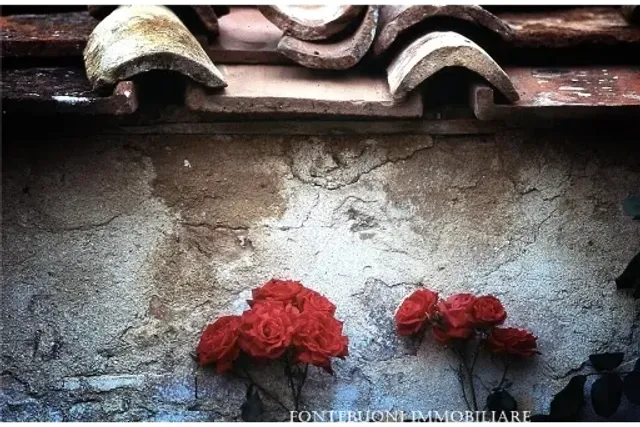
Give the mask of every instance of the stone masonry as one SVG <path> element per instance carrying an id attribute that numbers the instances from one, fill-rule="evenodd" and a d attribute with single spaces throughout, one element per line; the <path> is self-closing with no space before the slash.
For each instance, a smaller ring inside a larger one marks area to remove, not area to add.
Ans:
<path id="1" fill-rule="evenodd" d="M 639 303 L 616 289 L 613 280 L 640 249 L 640 223 L 622 213 L 623 199 L 640 192 L 640 145 L 632 135 L 591 136 L 573 132 L 532 131 L 461 137 L 397 136 L 296 137 L 186 136 L 103 136 L 4 140 L 2 182 L 2 343 L 0 406 L 3 420 L 159 420 L 166 421 L 237 420 L 244 395 L 243 383 L 198 367 L 190 356 L 205 324 L 219 315 L 242 312 L 249 289 L 273 277 L 297 279 L 333 299 L 350 338 L 350 357 L 335 364 L 335 377 L 314 370 L 305 389 L 306 407 L 315 410 L 464 410 L 449 353 L 428 338 L 419 346 L 394 334 L 392 316 L 401 299 L 422 282 L 445 295 L 460 291 L 495 294 L 503 300 L 509 313 L 508 324 L 525 327 L 537 333 L 542 356 L 517 366 L 511 373 L 511 391 L 524 410 L 546 411 L 553 395 L 567 383 L 569 376 L 584 369 L 589 354 L 600 351 L 626 351 L 628 359 L 640 356 Z M 255 374 L 284 395 L 284 383 L 265 368 Z M 499 375 L 489 360 L 481 360 L 481 372 L 488 384 Z M 267 400 L 268 419 L 288 418 Z"/>

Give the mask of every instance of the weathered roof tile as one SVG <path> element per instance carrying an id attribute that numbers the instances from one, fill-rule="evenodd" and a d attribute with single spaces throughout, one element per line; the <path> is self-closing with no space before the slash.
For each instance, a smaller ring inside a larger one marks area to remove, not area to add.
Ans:
<path id="1" fill-rule="evenodd" d="M 513 32 L 510 27 L 497 17 L 479 6 L 471 5 L 387 5 L 381 7 L 380 24 L 380 29 L 373 46 L 374 55 L 382 55 L 393 43 L 398 37 L 413 27 L 434 18 L 445 17 L 468 22 L 487 29 L 497 34 L 507 41 L 513 37 Z"/>
<path id="2" fill-rule="evenodd" d="M 367 6 L 355 5 L 330 5 L 305 5 L 259 6 L 260 12 L 270 21 L 288 35 L 301 40 L 309 41 L 326 40 L 343 31 L 353 22 L 357 20 Z"/>
<path id="3" fill-rule="evenodd" d="M 369 6 L 362 20 L 355 33 L 338 41 L 330 43 L 316 43 L 299 40 L 291 36 L 283 36 L 278 45 L 278 51 L 295 62 L 309 68 L 340 70 L 351 68 L 363 58 L 371 46 L 375 36 L 378 22 L 379 12 L 379 6 Z"/>
<path id="4" fill-rule="evenodd" d="M 440 70 L 450 67 L 461 67 L 476 73 L 481 76 L 495 87 L 509 100 L 513 102 L 518 99 L 518 94 L 509 78 L 496 62 L 479 46 L 465 37 L 453 32 L 432 32 L 417 39 L 399 53 L 391 62 L 387 69 L 390 90 L 395 99 L 401 99 L 424 81 Z"/>
<path id="5" fill-rule="evenodd" d="M 265 18 L 256 8 L 246 7 L 233 7 L 230 13 L 219 20 L 219 36 L 210 42 L 202 42 L 206 51 L 215 63 L 252 63 L 275 64 L 292 63 L 289 59 L 277 51 L 277 45 L 283 35 L 282 31 Z"/>
<path id="6" fill-rule="evenodd" d="M 187 87 L 185 104 L 192 110 L 213 113 L 237 115 L 248 114 L 253 117 L 257 114 L 273 116 L 315 116 L 393 118 L 419 118 L 422 114 L 422 102 L 419 94 L 400 101 L 394 100 L 383 77 L 368 76 L 352 72 L 337 74 L 310 70 L 295 66 L 261 65 L 223 65 L 220 69 L 224 72 L 229 85 L 224 91 L 212 93 L 200 85 L 192 84 Z"/>
<path id="7" fill-rule="evenodd" d="M 113 86 L 119 81 L 126 80 L 141 73 L 158 70 L 178 72 L 212 88 L 226 87 L 223 76 L 216 68 L 201 46 L 180 20 L 165 6 L 137 5 L 135 6 L 121 6 L 104 19 L 94 30 L 90 37 L 84 52 L 85 66 L 89 80 L 96 89 Z"/>
<path id="8" fill-rule="evenodd" d="M 221 16 L 229 12 L 228 7 L 216 7 L 205 5 L 175 6 L 168 6 L 189 29 L 193 34 L 205 34 L 209 36 L 214 36 L 218 34 L 218 12 Z M 107 17 L 118 6 L 108 5 L 90 5 L 88 8 L 89 13 L 97 19 L 101 20 Z"/>
<path id="9" fill-rule="evenodd" d="M 602 7 L 589 7 L 563 8 L 541 11 L 523 7 L 514 8 L 508 11 L 496 11 L 495 15 L 511 27 L 514 36 L 499 48 L 506 55 L 517 53 L 524 47 L 559 48 L 573 49 L 588 46 L 590 50 L 583 50 L 580 54 L 586 60 L 593 59 L 593 48 L 605 49 L 611 45 L 629 52 L 640 42 L 640 26 L 630 25 L 621 14 L 619 5 Z M 85 44 L 91 32 L 98 22 L 86 12 L 77 12 L 0 16 L 0 53 L 2 57 L 44 57 L 81 56 Z M 219 19 L 220 39 L 204 42 L 206 50 L 216 62 L 227 61 L 235 63 L 283 63 L 287 59 L 276 49 L 283 32 L 268 21 L 256 8 L 244 7 L 233 7 L 230 14 Z M 549 55 L 560 55 L 551 50 Z"/>

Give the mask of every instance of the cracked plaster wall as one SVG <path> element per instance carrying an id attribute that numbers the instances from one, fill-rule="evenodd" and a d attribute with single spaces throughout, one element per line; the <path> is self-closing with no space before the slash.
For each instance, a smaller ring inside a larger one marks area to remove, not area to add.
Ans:
<path id="1" fill-rule="evenodd" d="M 205 323 L 222 314 L 242 312 L 250 288 L 274 276 L 298 279 L 335 300 L 351 341 L 349 359 L 337 363 L 335 378 L 315 371 L 305 390 L 312 409 L 443 410 L 464 408 L 447 352 L 428 339 L 420 346 L 393 334 L 392 313 L 403 297 L 423 281 L 445 295 L 463 290 L 498 295 L 506 304 L 510 324 L 529 328 L 538 335 L 542 356 L 513 370 L 513 392 L 523 409 L 546 410 L 551 398 L 594 351 L 619 350 L 639 356 L 638 303 L 615 289 L 613 279 L 640 248 L 640 226 L 622 213 L 621 203 L 628 195 L 640 193 L 640 148 L 631 136 L 616 135 L 605 142 L 586 135 L 534 132 L 467 137 L 394 136 L 332 137 L 128 136 L 5 141 L 3 150 L 2 221 L 2 418 L 8 420 L 236 420 L 244 392 L 240 383 L 198 368 L 189 356 Z M 480 361 L 488 382 L 498 374 L 487 359 Z M 282 386 L 265 369 L 257 374 L 276 389 Z M 280 417 L 276 406 L 268 406 L 272 420 Z"/>

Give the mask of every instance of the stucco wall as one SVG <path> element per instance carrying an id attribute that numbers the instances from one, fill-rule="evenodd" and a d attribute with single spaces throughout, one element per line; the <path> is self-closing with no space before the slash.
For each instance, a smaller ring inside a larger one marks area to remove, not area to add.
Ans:
<path id="1" fill-rule="evenodd" d="M 400 300 L 421 281 L 445 295 L 460 291 L 491 293 L 505 301 L 510 323 L 536 332 L 542 355 L 512 371 L 512 392 L 524 409 L 542 410 L 593 351 L 618 350 L 639 356 L 639 303 L 615 289 L 613 281 L 640 248 L 640 224 L 622 213 L 622 200 L 640 192 L 640 146 L 632 136 L 594 136 L 543 131 L 468 137 L 395 136 L 337 137 L 121 136 L 4 141 L 2 206 L 2 417 L 7 420 L 236 420 L 245 393 L 241 383 L 198 368 L 189 356 L 204 325 L 220 314 L 242 312 L 250 288 L 274 276 L 297 279 L 335 300 L 351 341 L 349 359 L 337 363 L 335 377 L 314 371 L 305 390 L 308 409 L 449 410 L 464 408 L 449 354 L 428 338 L 419 348 L 393 333 L 392 314 Z M 498 375 L 489 360 L 481 360 L 483 376 L 489 381 Z"/>

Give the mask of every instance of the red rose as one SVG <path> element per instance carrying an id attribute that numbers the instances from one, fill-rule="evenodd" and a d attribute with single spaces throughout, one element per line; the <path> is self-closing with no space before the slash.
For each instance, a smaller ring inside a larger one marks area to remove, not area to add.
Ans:
<path id="1" fill-rule="evenodd" d="M 435 324 L 433 328 L 432 327 L 433 335 L 436 341 L 443 345 L 447 345 L 451 342 L 453 338 L 447 334 L 447 331 L 441 327 L 436 325 Z"/>
<path id="2" fill-rule="evenodd" d="M 489 334 L 486 340 L 489 350 L 496 354 L 510 354 L 525 357 L 530 357 L 538 353 L 537 348 L 537 338 L 531 333 L 525 330 L 514 328 L 494 328 Z"/>
<path id="3" fill-rule="evenodd" d="M 451 296 L 438 304 L 438 310 L 440 314 L 436 327 L 441 331 L 434 331 L 435 334 L 446 334 L 448 338 L 464 339 L 469 337 L 473 332 L 475 325 L 472 313 L 472 308 L 477 298 L 471 294 L 462 293 Z"/>
<path id="4" fill-rule="evenodd" d="M 241 320 L 240 316 L 222 316 L 213 323 L 208 325 L 203 332 L 196 350 L 198 361 L 201 365 L 216 364 L 216 372 L 220 374 L 232 368 L 233 361 L 239 356 L 238 336 Z"/>
<path id="5" fill-rule="evenodd" d="M 331 358 L 336 357 L 345 358 L 348 354 L 348 338 L 342 334 L 343 328 L 343 324 L 327 312 L 317 311 L 305 311 L 295 318 L 295 329 L 293 339 L 293 344 L 296 350 L 296 361 L 303 363 L 307 363 L 324 368 L 327 372 L 332 372 L 331 367 Z"/>
<path id="6" fill-rule="evenodd" d="M 240 328 L 239 347 L 253 357 L 268 359 L 275 359 L 281 356 L 290 344 L 293 332 L 293 318 L 297 313 L 297 309 L 291 306 L 286 306 L 281 302 L 269 300 L 255 303 L 251 309 L 244 312 L 242 316 L 242 324 Z"/>
<path id="7" fill-rule="evenodd" d="M 252 290 L 252 295 L 253 301 L 249 301 L 249 305 L 252 306 L 256 301 L 271 300 L 280 301 L 285 303 L 292 303 L 297 295 L 303 288 L 303 286 L 300 282 L 287 280 L 272 279 L 265 283 L 262 287 Z"/>
<path id="8" fill-rule="evenodd" d="M 311 289 L 305 288 L 297 294 L 295 298 L 295 305 L 302 311 L 319 311 L 326 312 L 332 315 L 336 312 L 336 306 L 323 295 Z"/>
<path id="9" fill-rule="evenodd" d="M 472 309 L 472 313 L 474 320 L 478 326 L 493 326 L 501 324 L 505 321 L 507 315 L 501 302 L 495 297 L 490 295 L 488 296 L 482 296 L 478 298 L 473 305 Z"/>
<path id="10" fill-rule="evenodd" d="M 414 292 L 403 301 L 398 308 L 395 314 L 395 321 L 397 326 L 397 330 L 400 335 L 407 336 L 411 335 L 420 330 L 424 323 L 434 312 L 438 299 L 437 293 L 427 289 L 419 289 Z"/>

